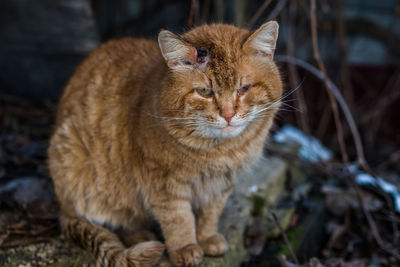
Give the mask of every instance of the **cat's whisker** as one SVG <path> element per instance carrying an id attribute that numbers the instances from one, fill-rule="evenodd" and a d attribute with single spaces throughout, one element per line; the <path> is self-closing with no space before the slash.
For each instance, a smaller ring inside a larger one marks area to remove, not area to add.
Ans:
<path id="1" fill-rule="evenodd" d="M 271 103 L 265 104 L 265 109 L 262 109 L 258 112 L 261 112 L 267 110 L 271 107 L 275 105 L 281 105 L 279 104 L 289 102 L 294 100 L 288 100 L 282 101 L 291 95 L 300 88 L 304 81 L 304 79 L 296 88 L 292 89 L 283 95 L 278 99 L 274 101 Z"/>
<path id="2" fill-rule="evenodd" d="M 279 108 L 278 111 L 284 111 L 288 112 L 292 112 L 295 110 L 291 109 Z"/>
<path id="3" fill-rule="evenodd" d="M 190 121 L 168 121 L 170 122 L 165 122 L 171 125 L 180 125 L 184 124 L 189 125 L 189 124 L 193 124 L 196 122 Z"/>
<path id="4" fill-rule="evenodd" d="M 181 119 L 175 118 L 173 119 L 167 119 L 163 120 L 164 122 L 179 123 L 188 123 L 196 121 L 192 118 L 188 119 Z"/>
<path id="5" fill-rule="evenodd" d="M 287 103 L 296 101 L 296 99 L 288 99 L 284 101 L 281 101 L 280 103 L 284 104 L 288 104 Z"/>
<path id="6" fill-rule="evenodd" d="M 167 116 L 161 116 L 145 112 L 148 115 L 154 118 L 161 119 L 165 121 L 176 120 L 190 120 L 194 119 L 192 115 L 196 115 L 199 113 L 195 112 L 186 112 L 179 110 L 182 115 L 188 114 L 192 116 L 185 117 L 181 117 Z"/>
<path id="7" fill-rule="evenodd" d="M 302 112 L 302 111 L 288 104 L 284 103 L 274 103 L 264 108 L 257 110 L 256 111 L 253 115 L 258 117 L 263 116 L 259 114 L 262 113 L 265 111 L 275 108 L 278 104 L 281 105 L 281 104 L 285 106 L 289 107 L 292 109 L 287 109 L 280 107 L 279 107 L 277 111 L 286 111 L 291 112 L 293 111 Z M 266 118 L 269 115 L 265 115 Z"/>
<path id="8" fill-rule="evenodd" d="M 273 103 L 265 107 L 262 107 L 255 110 L 252 114 L 252 115 L 257 116 L 259 114 L 264 112 L 265 111 L 270 110 L 280 105 L 280 103 L 276 103 L 278 102 L 274 103 Z"/>
<path id="9" fill-rule="evenodd" d="M 170 126 L 177 127 L 177 126 L 184 127 L 196 127 L 199 125 L 196 123 L 189 124 L 183 123 L 175 123 Z"/>
<path id="10" fill-rule="evenodd" d="M 285 103 L 295 101 L 295 99 L 291 99 L 283 101 L 281 101 L 285 99 L 291 95 L 301 87 L 304 81 L 304 79 L 303 79 L 298 86 L 293 89 L 289 90 L 288 92 L 283 95 L 278 99 L 271 103 L 265 105 L 268 107 L 262 109 L 258 112 L 262 112 L 266 110 L 267 110 L 276 105 L 288 105 Z M 293 108 L 295 109 L 294 106 Z"/>
<path id="11" fill-rule="evenodd" d="M 280 98 L 281 100 L 286 98 L 292 94 L 300 88 L 304 82 L 304 78 L 299 84 L 298 86 L 290 90 L 286 93 Z"/>
<path id="12" fill-rule="evenodd" d="M 197 115 L 198 113 L 198 111 L 193 111 L 177 110 L 164 110 L 166 109 L 160 111 L 163 113 L 169 112 L 173 113 L 177 113 L 180 114 L 178 113 L 187 114 L 192 114 Z"/>
<path id="13" fill-rule="evenodd" d="M 175 127 L 176 126 L 197 126 L 197 122 L 196 122 L 195 118 L 191 117 L 187 118 L 169 118 L 163 119 L 152 124 L 152 127 L 157 127 L 161 126 L 165 123 L 169 123 L 173 126 Z"/>
<path id="14" fill-rule="evenodd" d="M 299 109 L 291 105 L 284 103 L 281 104 L 283 105 L 290 108 L 295 111 L 302 113 L 303 112 Z"/>
<path id="15" fill-rule="evenodd" d="M 273 102 L 262 105 L 256 108 L 256 111 L 251 114 L 256 115 L 270 109 L 282 104 L 283 105 L 288 105 L 287 102 L 291 102 L 294 101 L 293 99 L 282 101 L 284 99 L 294 92 L 296 90 L 300 87 L 299 86 L 294 89 L 290 91 L 281 97 L 277 100 Z"/>
<path id="16" fill-rule="evenodd" d="M 158 119 L 169 120 L 177 120 L 182 119 L 180 120 L 185 119 L 193 119 L 190 117 L 173 117 L 161 116 L 157 116 L 153 115 L 151 116 Z"/>

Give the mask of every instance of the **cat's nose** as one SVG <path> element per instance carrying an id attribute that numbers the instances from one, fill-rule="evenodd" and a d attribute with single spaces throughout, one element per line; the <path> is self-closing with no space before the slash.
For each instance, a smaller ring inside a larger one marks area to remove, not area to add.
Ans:
<path id="1" fill-rule="evenodd" d="M 232 118 L 235 114 L 235 112 L 233 108 L 234 107 L 223 107 L 221 110 L 220 116 L 221 115 L 229 124 Z"/>

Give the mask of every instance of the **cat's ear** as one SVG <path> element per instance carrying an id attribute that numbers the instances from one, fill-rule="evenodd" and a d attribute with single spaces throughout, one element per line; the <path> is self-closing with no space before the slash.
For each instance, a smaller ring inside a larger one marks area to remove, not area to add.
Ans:
<path id="1" fill-rule="evenodd" d="M 166 30 L 162 30 L 158 36 L 158 41 L 161 52 L 167 64 L 171 68 L 180 65 L 190 65 L 196 61 L 196 49 L 187 43 L 176 35 L 171 32 Z"/>
<path id="2" fill-rule="evenodd" d="M 274 54 L 276 43 L 278 36 L 279 24 L 275 21 L 271 21 L 264 24 L 259 28 L 251 34 L 245 42 L 243 46 L 243 50 L 251 54 L 255 54 L 264 55 L 272 59 Z"/>

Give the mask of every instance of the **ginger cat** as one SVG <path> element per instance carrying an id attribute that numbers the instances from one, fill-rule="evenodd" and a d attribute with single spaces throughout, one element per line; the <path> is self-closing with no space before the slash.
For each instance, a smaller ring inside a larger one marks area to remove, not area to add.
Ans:
<path id="1" fill-rule="evenodd" d="M 279 72 L 272 59 L 278 34 L 278 24 L 272 20 L 252 33 L 229 25 L 217 24 L 200 26 L 180 36 L 164 30 L 158 34 L 158 43 L 149 40 L 128 38 L 108 42 L 92 53 L 77 69 L 65 89 L 59 105 L 55 128 L 48 151 L 49 167 L 63 215 L 60 220 L 64 234 L 87 249 L 95 258 L 96 266 L 149 266 L 157 262 L 164 252 L 164 244 L 157 240 L 152 230 L 154 226 L 160 226 L 170 260 L 177 266 L 191 266 L 201 262 L 203 255 L 223 255 L 228 249 L 227 241 L 217 232 L 219 216 L 236 181 L 237 174 L 261 157 L 264 143 L 282 94 L 282 86 Z"/>

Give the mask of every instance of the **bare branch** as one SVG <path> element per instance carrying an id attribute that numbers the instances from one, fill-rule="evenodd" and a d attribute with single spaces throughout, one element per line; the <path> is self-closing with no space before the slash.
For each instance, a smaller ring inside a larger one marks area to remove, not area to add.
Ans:
<path id="1" fill-rule="evenodd" d="M 286 6 L 287 0 L 279 0 L 275 7 L 274 8 L 270 13 L 266 20 L 267 21 L 276 19 L 285 6 Z"/>
<path id="2" fill-rule="evenodd" d="M 293 259 L 296 263 L 298 266 L 299 264 L 299 262 L 294 252 L 286 234 L 283 229 L 275 213 L 273 212 L 272 211 L 272 216 L 280 231 L 284 238 L 286 244 L 290 252 Z"/>
<path id="3" fill-rule="evenodd" d="M 304 94 L 302 90 L 295 90 L 295 96 L 297 100 L 295 103 L 296 107 L 303 112 L 296 113 L 296 117 L 301 128 L 306 134 L 310 134 L 310 131 L 308 117 L 307 107 L 305 103 Z M 293 31 L 296 14 L 297 5 L 294 1 L 289 8 L 288 24 L 287 31 L 287 54 L 290 56 L 294 56 L 294 44 Z M 299 76 L 297 70 L 296 65 L 288 62 L 288 68 L 290 76 L 289 81 L 291 88 L 295 88 L 300 82 Z"/>
<path id="4" fill-rule="evenodd" d="M 333 112 L 337 131 L 338 139 L 343 160 L 346 164 L 348 161 L 348 157 L 346 149 L 344 142 L 342 125 L 341 124 L 340 117 L 336 101 L 333 95 L 331 90 L 329 90 L 329 86 L 327 74 L 325 66 L 320 56 L 318 47 L 318 43 L 316 15 L 316 0 L 310 0 L 311 2 L 310 10 L 311 22 L 312 39 L 313 47 L 313 51 L 314 57 L 323 75 L 323 80 L 326 87 Z"/>
<path id="5" fill-rule="evenodd" d="M 356 124 L 349 108 L 342 95 L 339 90 L 333 82 L 328 78 L 327 81 L 329 86 L 328 88 L 333 94 L 337 100 L 343 112 L 351 131 L 356 148 L 357 154 L 357 161 L 360 166 L 361 167 L 367 170 L 370 170 L 364 156 L 364 152 L 362 143 L 360 135 L 357 128 Z M 302 60 L 292 57 L 280 55 L 275 57 L 275 60 L 279 62 L 291 63 L 301 67 L 314 75 L 323 81 L 324 74 L 319 70 L 310 64 Z"/>
<path id="6" fill-rule="evenodd" d="M 254 26 L 255 23 L 260 17 L 267 7 L 271 4 L 272 0 L 265 0 L 261 7 L 259 8 L 253 17 L 252 17 L 247 25 L 247 28 L 250 29 Z"/>
<path id="7" fill-rule="evenodd" d="M 198 4 L 198 0 L 191 0 L 191 4 L 190 9 L 189 16 L 187 20 L 187 26 L 190 30 L 197 22 L 198 18 L 198 8 L 199 10 Z"/>

